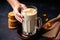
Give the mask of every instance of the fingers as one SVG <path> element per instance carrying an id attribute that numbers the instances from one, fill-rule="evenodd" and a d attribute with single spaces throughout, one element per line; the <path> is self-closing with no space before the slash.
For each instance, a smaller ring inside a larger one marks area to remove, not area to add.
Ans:
<path id="1" fill-rule="evenodd" d="M 20 7 L 22 6 L 18 6 L 18 9 L 16 6 L 13 11 L 14 11 L 17 16 L 22 17 L 24 16 L 18 11 L 21 11 Z"/>
<path id="2" fill-rule="evenodd" d="M 15 14 L 19 17 L 24 18 L 22 14 L 21 13 L 17 13 Z"/>
<path id="3" fill-rule="evenodd" d="M 21 5 L 15 6 L 13 11 L 16 19 L 20 22 L 22 23 L 23 21 L 23 17 L 24 19 L 23 15 L 18 11 L 21 11 L 21 9 L 26 9 L 27 7 L 23 4 L 19 4 Z"/>
<path id="4" fill-rule="evenodd" d="M 23 21 L 23 15 L 19 13 L 19 12 L 15 10 L 16 11 L 13 11 L 16 19 L 20 22 L 22 23 Z"/>
<path id="5" fill-rule="evenodd" d="M 22 23 L 23 22 L 23 18 L 20 17 L 15 14 L 15 18 L 20 22 Z"/>

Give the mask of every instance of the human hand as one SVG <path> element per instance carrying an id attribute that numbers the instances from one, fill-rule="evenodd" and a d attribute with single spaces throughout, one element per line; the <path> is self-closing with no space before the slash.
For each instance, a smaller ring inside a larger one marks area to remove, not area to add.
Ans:
<path id="1" fill-rule="evenodd" d="M 23 21 L 23 15 L 18 11 L 21 11 L 21 9 L 26 9 L 27 7 L 23 4 L 20 3 L 20 5 L 16 5 L 13 9 L 14 14 L 16 19 L 20 22 L 22 23 Z"/>

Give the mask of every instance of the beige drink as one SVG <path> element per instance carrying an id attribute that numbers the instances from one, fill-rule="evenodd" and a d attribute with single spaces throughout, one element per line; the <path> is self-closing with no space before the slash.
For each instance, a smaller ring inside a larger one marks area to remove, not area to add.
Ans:
<path id="1" fill-rule="evenodd" d="M 36 33 L 36 22 L 37 14 L 37 10 L 33 8 L 29 8 L 22 10 L 22 12 L 21 12 L 24 17 L 24 20 L 22 24 L 23 30 L 23 32 L 27 35 L 32 35 Z"/>

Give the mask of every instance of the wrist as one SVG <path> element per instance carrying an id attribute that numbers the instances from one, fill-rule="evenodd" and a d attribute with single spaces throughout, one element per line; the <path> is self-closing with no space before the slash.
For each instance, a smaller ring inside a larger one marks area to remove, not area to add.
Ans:
<path id="1" fill-rule="evenodd" d="M 15 1 L 14 6 L 19 6 L 20 4 L 20 2 L 19 1 Z"/>

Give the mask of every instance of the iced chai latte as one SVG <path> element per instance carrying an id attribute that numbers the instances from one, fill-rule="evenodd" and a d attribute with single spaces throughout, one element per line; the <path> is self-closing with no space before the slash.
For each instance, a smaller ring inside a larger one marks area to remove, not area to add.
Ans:
<path id="1" fill-rule="evenodd" d="M 28 35 L 34 35 L 36 32 L 36 26 L 37 20 L 36 22 L 37 14 L 37 10 L 33 8 L 28 8 L 21 11 L 21 12 L 24 17 L 24 20 L 22 24 L 23 30 L 23 34 Z"/>

